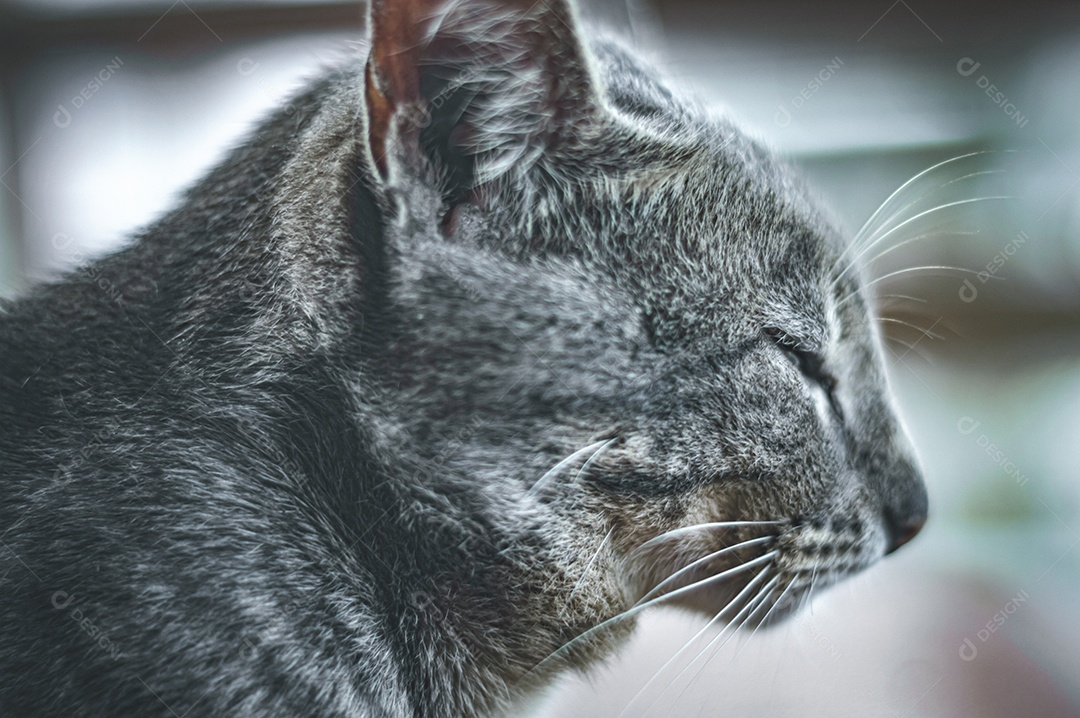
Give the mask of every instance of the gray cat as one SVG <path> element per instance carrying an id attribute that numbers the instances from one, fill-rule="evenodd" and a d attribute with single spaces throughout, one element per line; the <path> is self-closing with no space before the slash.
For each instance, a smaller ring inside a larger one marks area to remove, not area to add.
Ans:
<path id="1" fill-rule="evenodd" d="M 126 249 L 3 306 L 0 333 L 0 714 L 15 716 L 508 716 L 563 670 L 586 667 L 617 649 L 640 611 L 658 602 L 687 606 L 739 626 L 772 623 L 797 608 L 809 592 L 868 566 L 910 539 L 924 522 L 927 496 L 885 389 L 876 325 L 849 251 L 784 168 L 726 121 L 673 94 L 649 67 L 616 42 L 584 35 L 568 0 L 377 0 L 371 9 L 371 51 L 316 80 Z"/>

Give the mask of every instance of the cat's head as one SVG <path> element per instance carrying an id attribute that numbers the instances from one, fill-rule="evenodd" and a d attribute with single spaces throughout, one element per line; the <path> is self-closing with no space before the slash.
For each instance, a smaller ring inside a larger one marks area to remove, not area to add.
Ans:
<path id="1" fill-rule="evenodd" d="M 842 240 L 783 166 L 726 120 L 678 96 L 617 42 L 587 39 L 567 1 L 383 0 L 372 5 L 372 50 L 366 71 L 366 153 L 397 216 L 387 227 L 391 268 L 384 331 L 373 368 L 401 421 L 427 481 L 481 485 L 505 522 L 546 538 L 554 585 L 589 610 L 680 590 L 672 599 L 713 614 L 732 602 L 728 620 L 782 615 L 810 590 L 866 567 L 910 539 L 926 519 L 926 491 L 887 391 L 878 332 L 859 270 Z"/>

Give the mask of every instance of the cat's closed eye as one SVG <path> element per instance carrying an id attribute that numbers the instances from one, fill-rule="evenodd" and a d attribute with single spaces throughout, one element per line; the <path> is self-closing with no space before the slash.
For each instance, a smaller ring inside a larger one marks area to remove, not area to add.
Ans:
<path id="1" fill-rule="evenodd" d="M 807 380 L 821 389 L 827 397 L 833 411 L 840 422 L 844 420 L 843 408 L 837 395 L 838 379 L 827 367 L 821 350 L 807 349 L 808 342 L 797 339 L 779 327 L 767 327 L 761 331 L 766 339 L 780 350 L 796 367 Z"/>

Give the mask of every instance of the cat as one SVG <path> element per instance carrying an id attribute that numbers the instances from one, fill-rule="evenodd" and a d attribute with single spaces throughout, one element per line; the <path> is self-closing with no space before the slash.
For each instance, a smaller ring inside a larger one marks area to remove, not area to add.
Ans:
<path id="1" fill-rule="evenodd" d="M 641 611 L 662 601 L 742 625 L 775 624 L 818 589 L 870 565 L 911 539 L 926 520 L 927 498 L 916 460 L 890 402 L 870 295 L 852 254 L 791 171 L 727 120 L 677 93 L 623 42 L 585 29 L 569 0 L 372 0 L 367 42 L 357 56 L 321 75 L 188 192 L 184 201 L 117 252 L 3 305 L 0 332 L 0 714 L 15 716 L 511 716 L 566 670 L 586 669 L 619 649 Z"/>

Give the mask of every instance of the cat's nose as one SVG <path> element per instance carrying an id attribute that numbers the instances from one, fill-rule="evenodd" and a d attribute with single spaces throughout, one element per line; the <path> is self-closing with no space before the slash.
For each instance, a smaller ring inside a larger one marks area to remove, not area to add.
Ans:
<path id="1" fill-rule="evenodd" d="M 927 521 L 927 512 L 926 491 L 920 493 L 920 501 L 909 502 L 903 510 L 885 509 L 885 523 L 886 539 L 890 542 L 885 552 L 887 556 L 914 538 L 915 536 Z"/>
<path id="2" fill-rule="evenodd" d="M 912 514 L 899 518 L 895 512 L 886 509 L 885 516 L 885 525 L 888 543 L 886 555 L 890 554 L 909 542 L 915 537 L 925 524 L 926 520 L 926 513 Z"/>
<path id="3" fill-rule="evenodd" d="M 904 461 L 898 463 L 890 477 L 888 489 L 883 502 L 883 520 L 887 541 L 886 554 L 890 554 L 912 540 L 926 523 L 929 500 L 927 489 L 918 470 L 911 462 Z"/>

